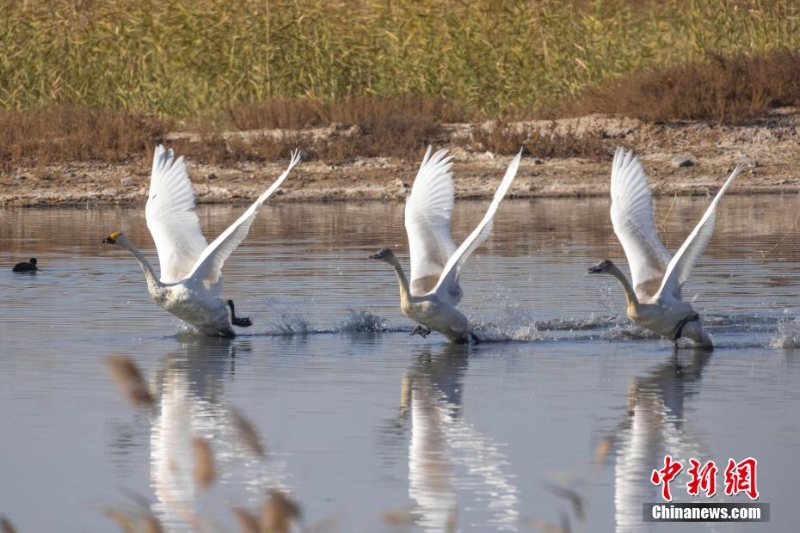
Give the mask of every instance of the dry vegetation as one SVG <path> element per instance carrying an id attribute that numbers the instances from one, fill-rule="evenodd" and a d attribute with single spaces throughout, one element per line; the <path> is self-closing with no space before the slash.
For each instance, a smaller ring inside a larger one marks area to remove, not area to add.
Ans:
<path id="1" fill-rule="evenodd" d="M 642 150 L 681 151 L 687 146 L 712 146 L 721 126 L 769 123 L 776 106 L 800 106 L 800 6 L 787 0 L 685 0 L 655 1 L 613 0 L 432 2 L 392 1 L 246 0 L 232 4 L 218 0 L 162 2 L 123 0 L 26 0 L 0 4 L 0 180 L 0 203 L 20 205 L 137 201 L 154 143 L 165 142 L 201 168 L 209 193 L 198 192 L 202 202 L 250 199 L 262 175 L 271 175 L 271 164 L 285 161 L 291 149 L 301 147 L 306 165 L 286 198 L 299 200 L 349 198 L 400 198 L 412 168 L 428 143 L 451 148 L 476 176 L 494 175 L 485 154 L 510 155 L 518 151 L 541 160 L 606 162 L 618 143 Z M 596 194 L 603 189 L 592 183 L 575 185 L 563 166 L 524 171 L 513 194 Z M 599 116 L 631 117 L 643 123 L 622 135 L 566 117 Z M 685 131 L 653 128 L 678 121 L 702 121 L 688 144 Z M 738 146 L 712 156 L 759 158 L 764 151 Z M 787 184 L 788 165 L 766 170 L 775 178 L 765 191 Z M 776 136 L 787 141 L 792 121 L 777 132 L 759 134 L 767 141 Z M 721 159 L 703 172 L 705 177 L 725 172 Z M 564 183 L 567 190 L 550 190 L 551 183 Z M 479 186 L 462 194 L 481 196 Z M 532 182 L 546 176 L 547 187 Z M 594 167 L 580 175 L 599 175 Z"/>
<path id="2" fill-rule="evenodd" d="M 796 106 L 800 103 L 800 53 L 782 49 L 764 53 L 730 58 L 715 54 L 700 62 L 656 69 L 649 69 L 587 90 L 574 99 L 561 105 L 555 112 L 556 116 L 581 116 L 594 113 L 624 115 L 650 122 L 663 122 L 673 120 L 705 120 L 725 124 L 743 124 L 764 116 L 772 109 L 779 107 Z"/>
<path id="3" fill-rule="evenodd" d="M 348 2 L 254 0 L 232 3 L 215 0 L 183 0 L 167 3 L 132 0 L 26 0 L 0 5 L 0 38 L 4 44 L 0 77 L 0 170 L 78 160 L 117 163 L 144 156 L 155 142 L 177 132 L 193 131 L 192 142 L 175 141 L 182 153 L 209 162 L 282 160 L 292 146 L 303 145 L 308 157 L 338 164 L 360 156 L 386 156 L 415 159 L 420 148 L 441 138 L 443 124 L 501 120 L 494 129 L 476 128 L 460 145 L 507 154 L 521 147 L 540 157 L 594 156 L 603 149 L 598 140 L 573 133 L 555 135 L 546 129 L 526 134 L 504 126 L 506 122 L 594 113 L 620 113 L 646 120 L 699 119 L 741 123 L 776 105 L 796 105 L 800 97 L 797 48 L 800 43 L 800 7 L 787 0 L 675 0 L 666 2 L 621 0 L 573 0 L 564 2 L 439 0 L 423 3 L 408 0 Z M 226 131 L 273 132 L 230 137 Z"/>

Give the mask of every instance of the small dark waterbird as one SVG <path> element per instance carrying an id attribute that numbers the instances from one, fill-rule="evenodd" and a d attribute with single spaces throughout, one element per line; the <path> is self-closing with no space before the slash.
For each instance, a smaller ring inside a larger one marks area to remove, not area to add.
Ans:
<path id="1" fill-rule="evenodd" d="M 13 272 L 24 273 L 35 273 L 40 270 L 37 266 L 37 258 L 30 258 L 29 262 L 20 262 L 14 265 L 12 269 Z"/>

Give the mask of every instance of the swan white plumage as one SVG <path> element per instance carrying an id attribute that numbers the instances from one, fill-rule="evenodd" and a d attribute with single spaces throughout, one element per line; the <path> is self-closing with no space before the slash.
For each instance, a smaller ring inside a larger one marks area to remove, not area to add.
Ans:
<path id="1" fill-rule="evenodd" d="M 203 235 L 195 209 L 195 198 L 183 157 L 175 159 L 173 151 L 158 145 L 155 150 L 146 213 L 147 224 L 156 246 L 161 272 L 160 280 L 147 259 L 128 239 L 123 232 L 113 233 L 102 242 L 122 246 L 133 254 L 143 270 L 151 297 L 159 306 L 193 326 L 203 334 L 212 336 L 233 337 L 235 333 L 231 326 L 225 301 L 220 298 L 222 280 L 221 270 L 226 260 L 246 237 L 260 206 L 277 190 L 300 159 L 298 150 L 293 153 L 288 167 L 275 181 L 244 213 L 209 245 Z M 247 325 L 248 319 L 241 318 L 233 321 L 234 325 Z"/>
<path id="2" fill-rule="evenodd" d="M 660 240 L 655 229 L 650 188 L 643 167 L 634 152 L 618 148 L 613 161 L 611 183 L 611 217 L 614 230 L 623 248 L 631 270 L 632 285 L 612 261 L 606 260 L 590 268 L 588 273 L 605 273 L 615 276 L 624 288 L 627 304 L 627 316 L 633 322 L 675 341 L 683 335 L 705 348 L 713 348 L 712 340 L 699 323 L 699 314 L 693 310 L 691 304 L 682 300 L 681 293 L 683 285 L 695 264 L 706 248 L 713 234 L 717 206 L 721 198 L 744 168 L 742 164 L 737 165 L 717 194 L 697 225 L 673 257 Z"/>
<path id="3" fill-rule="evenodd" d="M 521 152 L 512 160 L 483 219 L 457 249 L 450 233 L 450 223 L 454 202 L 454 188 L 451 170 L 451 159 L 446 150 L 440 150 L 431 156 L 432 148 L 429 146 L 417 175 L 405 208 L 405 225 L 408 237 L 411 267 L 411 280 L 409 281 L 393 251 L 387 248 L 369 257 L 389 263 L 394 268 L 399 283 L 402 314 L 423 325 L 412 330 L 412 335 L 418 333 L 424 337 L 433 330 L 438 331 L 454 342 L 467 342 L 474 337 L 469 330 L 467 318 L 456 309 L 463 293 L 458 281 L 460 272 L 471 253 L 486 240 L 491 232 L 493 217 L 515 176 L 520 162 Z"/>

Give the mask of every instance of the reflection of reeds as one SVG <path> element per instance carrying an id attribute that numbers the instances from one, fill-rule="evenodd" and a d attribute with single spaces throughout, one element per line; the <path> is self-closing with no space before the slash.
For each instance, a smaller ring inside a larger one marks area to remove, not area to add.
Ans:
<path id="1" fill-rule="evenodd" d="M 568 518 L 562 512 L 561 517 L 561 524 L 559 525 L 544 521 L 535 519 L 528 519 L 524 521 L 527 526 L 538 529 L 545 533 L 572 533 L 572 530 L 569 524 Z"/>
<path id="2" fill-rule="evenodd" d="M 414 505 L 396 509 L 391 509 L 384 512 L 382 516 L 382 519 L 385 524 L 396 527 L 412 527 L 415 523 L 415 517 L 413 513 L 417 508 L 417 506 Z"/>
<path id="3" fill-rule="evenodd" d="M 232 510 L 239 531 L 243 533 L 289 533 L 292 523 L 300 518 L 301 507 L 285 494 L 277 490 L 269 490 L 258 517 L 242 507 L 234 506 Z M 152 408 L 155 402 L 139 369 L 130 357 L 122 355 L 113 355 L 106 358 L 106 364 L 119 391 L 135 406 Z M 104 508 L 103 513 L 112 520 L 126 533 L 161 533 L 163 528 L 159 520 L 150 513 L 146 501 L 138 501 L 141 508 L 131 511 L 125 511 L 113 508 Z M 192 440 L 194 459 L 194 481 L 198 488 L 205 490 L 209 489 L 218 476 L 210 443 L 204 437 L 194 436 Z M 231 424 L 244 448 L 260 457 L 265 457 L 265 448 L 257 428 L 237 410 L 228 408 Z M 179 509 L 190 522 L 198 527 L 203 524 L 193 510 Z M 9 520 L 0 515 L 0 533 L 15 533 L 15 529 Z"/>
<path id="4" fill-rule="evenodd" d="M 448 514 L 445 526 L 445 533 L 455 533 L 459 527 L 457 527 L 458 521 L 458 511 L 457 507 L 453 507 L 448 513 Z"/>
<path id="5" fill-rule="evenodd" d="M 201 437 L 194 437 L 192 441 L 193 445 L 195 464 L 194 477 L 195 475 L 195 482 L 201 489 L 206 490 L 211 486 L 216 478 L 216 471 L 210 446 L 207 440 Z"/>
<path id="6" fill-rule="evenodd" d="M 586 517 L 586 504 L 587 498 L 578 491 L 561 485 L 549 484 L 546 488 L 554 494 L 568 503 L 574 517 L 577 521 L 579 526 L 585 525 Z M 562 507 L 559 511 L 560 523 L 558 524 L 535 518 L 525 518 L 521 521 L 525 526 L 537 529 L 546 533 L 569 533 L 573 531 L 568 513 Z M 591 472 L 592 477 L 598 472 L 612 447 L 613 439 L 608 437 L 601 440 L 595 450 L 593 468 Z M 573 476 L 568 474 L 563 476 L 565 480 L 570 480 Z M 587 485 L 589 481 L 583 480 Z"/>
<path id="7" fill-rule="evenodd" d="M 229 411 L 232 422 L 242 444 L 260 458 L 265 456 L 265 449 L 261 438 L 252 423 L 236 410 L 230 407 Z"/>
<path id="8" fill-rule="evenodd" d="M 153 408 L 154 400 L 141 373 L 135 363 L 129 356 L 121 355 L 111 355 L 106 358 L 106 363 L 110 373 L 120 393 L 131 403 L 137 407 Z"/>

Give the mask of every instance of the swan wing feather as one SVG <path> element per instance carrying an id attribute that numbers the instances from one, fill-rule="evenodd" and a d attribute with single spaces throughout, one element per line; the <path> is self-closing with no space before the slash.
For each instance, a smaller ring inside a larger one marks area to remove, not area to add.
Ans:
<path id="1" fill-rule="evenodd" d="M 405 226 L 408 237 L 411 269 L 410 293 L 414 296 L 426 294 L 433 288 L 448 260 L 457 249 L 451 235 L 450 224 L 454 203 L 454 188 L 451 169 L 452 164 L 451 159 L 446 150 L 440 150 L 431 156 L 432 148 L 429 146 L 414 182 L 413 186 L 405 207 Z"/>
<path id="2" fill-rule="evenodd" d="M 503 178 L 484 217 L 472 232 L 457 249 L 447 262 L 437 284 L 431 292 L 435 293 L 438 298 L 454 306 L 460 301 L 461 291 L 457 281 L 462 267 L 473 251 L 483 243 L 490 235 L 493 223 L 493 217 L 516 175 L 521 160 L 522 150 L 519 151 L 509 165 Z"/>
<path id="3" fill-rule="evenodd" d="M 670 254 L 656 233 L 650 187 L 643 166 L 633 151 L 627 151 L 620 147 L 616 150 L 613 163 L 610 190 L 612 202 L 610 211 L 613 228 L 623 248 L 629 264 L 634 290 L 641 302 L 652 299 L 662 279 L 671 258 Z"/>
<path id="4" fill-rule="evenodd" d="M 167 283 L 177 282 L 187 275 L 208 244 L 202 232 L 199 220 L 195 211 L 195 199 L 183 156 L 175 159 L 173 150 L 166 150 L 162 144 L 155 147 L 149 193 L 145 211 L 147 226 L 155 243 L 159 259 L 162 282 Z"/>
<path id="5" fill-rule="evenodd" d="M 258 208 L 274 193 L 287 177 L 292 169 L 300 160 L 300 154 L 297 150 L 292 153 L 290 163 L 286 169 L 265 192 L 261 194 L 255 202 L 232 224 L 213 241 L 204 251 L 198 259 L 189 275 L 191 283 L 203 283 L 209 286 L 215 285 L 220 277 L 222 267 L 227 259 L 246 237 L 257 213 Z"/>
<path id="6" fill-rule="evenodd" d="M 744 164 L 738 164 L 718 192 L 701 219 L 692 232 L 684 242 L 670 262 L 657 296 L 663 299 L 680 299 L 681 289 L 690 274 L 692 269 L 705 250 L 713 234 L 715 223 L 717 205 L 724 194 L 744 168 Z"/>

